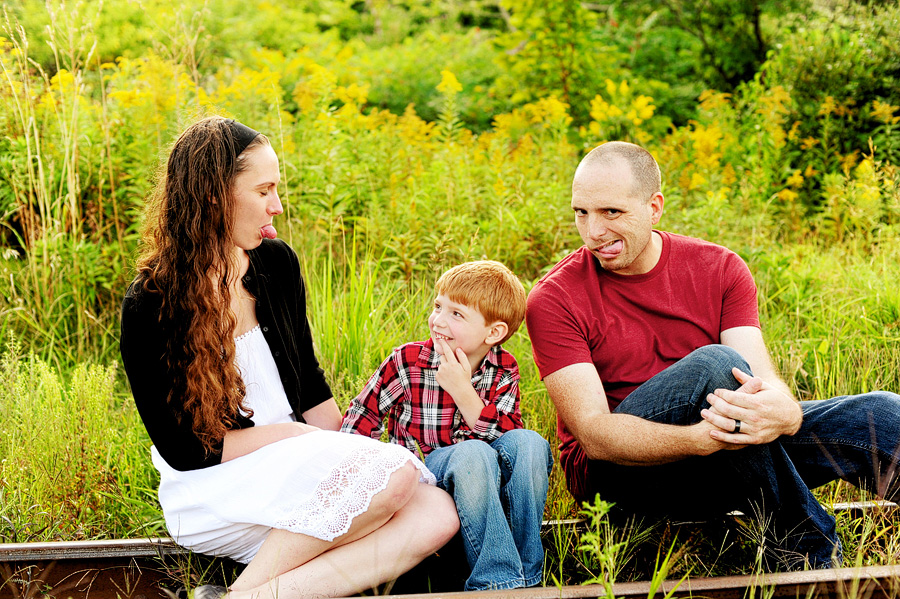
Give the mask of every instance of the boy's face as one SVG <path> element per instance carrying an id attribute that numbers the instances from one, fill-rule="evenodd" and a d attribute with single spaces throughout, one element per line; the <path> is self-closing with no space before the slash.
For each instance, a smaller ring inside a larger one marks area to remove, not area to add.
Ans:
<path id="1" fill-rule="evenodd" d="M 491 327 L 485 320 L 481 313 L 473 307 L 452 301 L 444 295 L 439 295 L 435 298 L 433 310 L 428 320 L 431 336 L 436 348 L 440 347 L 439 340 L 444 339 L 454 351 L 458 348 L 463 349 L 467 356 L 478 353 L 484 349 L 486 339 L 491 331 Z"/>

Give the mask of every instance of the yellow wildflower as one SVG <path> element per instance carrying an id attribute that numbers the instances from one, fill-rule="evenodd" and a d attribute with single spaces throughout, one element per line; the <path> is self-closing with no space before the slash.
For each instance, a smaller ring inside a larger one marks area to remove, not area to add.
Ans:
<path id="1" fill-rule="evenodd" d="M 692 190 L 703 185 L 707 182 L 707 179 L 698 173 L 693 173 L 690 180 L 689 187 Z"/>
<path id="2" fill-rule="evenodd" d="M 733 167 L 729 164 L 726 164 L 722 171 L 722 183 L 727 186 L 728 186 L 736 182 L 737 180 L 736 174 Z"/>
<path id="3" fill-rule="evenodd" d="M 840 158 L 842 168 L 845 172 L 849 172 L 851 170 L 856 166 L 858 158 L 859 150 L 854 150 L 854 151 Z"/>
<path id="4" fill-rule="evenodd" d="M 869 181 L 874 180 L 875 168 L 871 158 L 864 158 L 854 170 L 854 175 L 857 179 Z"/>
<path id="5" fill-rule="evenodd" d="M 348 61 L 352 57 L 354 53 L 351 44 L 345 44 L 335 57 L 338 62 L 344 63 Z"/>
<path id="6" fill-rule="evenodd" d="M 775 126 L 771 131 L 772 141 L 775 148 L 780 148 L 784 146 L 786 142 L 787 133 L 780 127 Z"/>
<path id="7" fill-rule="evenodd" d="M 821 115 L 829 115 L 835 112 L 836 105 L 835 101 L 833 97 L 829 95 L 830 96 L 826 96 L 825 100 L 820 107 L 818 114 Z"/>
<path id="8" fill-rule="evenodd" d="M 713 90 L 705 90 L 699 97 L 702 110 L 714 110 L 720 107 L 728 105 L 730 101 L 731 94 L 718 92 Z"/>
<path id="9" fill-rule="evenodd" d="M 109 93 L 109 99 L 119 104 L 124 108 L 127 108 L 135 106 L 141 103 L 141 96 L 136 90 L 119 90 Z"/>
<path id="10" fill-rule="evenodd" d="M 792 175 L 789 176 L 786 181 L 786 185 L 796 188 L 798 188 L 803 185 L 804 180 L 803 176 L 799 170 L 795 170 Z"/>
<path id="11" fill-rule="evenodd" d="M 370 85 L 366 84 L 360 85 L 354 83 L 348 86 L 339 86 L 335 89 L 334 94 L 336 98 L 345 104 L 354 104 L 359 106 L 364 105 L 367 101 Z"/>
<path id="12" fill-rule="evenodd" d="M 634 108 L 637 112 L 638 119 L 647 120 L 653 116 L 655 109 L 652 103 L 653 98 L 645 95 L 638 95 L 635 99 L 633 103 Z"/>
<path id="13" fill-rule="evenodd" d="M 413 104 L 409 104 L 406 108 L 403 115 L 398 119 L 399 131 L 401 137 L 404 142 L 409 145 L 423 145 L 430 141 L 434 134 L 435 123 L 426 121 L 422 119 L 416 114 Z"/>
<path id="14" fill-rule="evenodd" d="M 327 101 L 334 88 L 337 78 L 335 74 L 326 68 L 314 63 L 307 65 L 308 77 L 296 85 L 292 96 L 303 113 L 309 112 L 315 107 L 316 103 L 323 99 Z"/>
<path id="15" fill-rule="evenodd" d="M 758 107 L 756 112 L 768 119 L 776 123 L 781 123 L 785 115 L 789 110 L 789 105 L 791 102 L 791 98 L 789 94 L 781 85 L 771 88 L 766 94 L 761 95 L 757 103 Z"/>
<path id="16" fill-rule="evenodd" d="M 814 169 L 812 165 L 813 164 L 809 164 L 805 170 L 803 175 L 807 178 L 810 178 L 815 176 L 820 173 Z"/>
<path id="17" fill-rule="evenodd" d="M 785 188 L 776 194 L 777 197 L 786 203 L 792 202 L 799 197 L 797 193 L 789 189 Z"/>
<path id="18" fill-rule="evenodd" d="M 690 134 L 695 154 L 695 161 L 699 167 L 710 169 L 717 167 L 722 156 L 722 152 L 716 152 L 723 137 L 722 131 L 717 125 L 712 125 L 705 127 L 699 123 L 693 122 L 694 127 Z"/>
<path id="19" fill-rule="evenodd" d="M 75 78 L 72 73 L 65 69 L 61 69 L 51 78 L 50 85 L 51 89 L 57 90 L 64 92 L 71 90 L 74 86 Z"/>
<path id="20" fill-rule="evenodd" d="M 454 74 L 448 70 L 442 70 L 441 75 L 442 79 L 436 88 L 439 92 L 449 96 L 453 96 L 464 89 Z"/>
<path id="21" fill-rule="evenodd" d="M 872 104 L 872 109 L 871 116 L 872 116 L 880 120 L 886 124 L 895 124 L 900 122 L 900 116 L 896 117 L 892 114 L 900 108 L 900 107 L 891 105 L 888 103 L 883 103 L 878 100 L 874 100 Z"/>
<path id="22" fill-rule="evenodd" d="M 507 191 L 505 183 L 499 175 L 496 181 L 492 187 L 495 194 L 498 198 L 505 198 Z"/>
<path id="23" fill-rule="evenodd" d="M 597 95 L 591 102 L 591 109 L 590 113 L 591 117 L 598 121 L 610 120 L 623 114 L 623 111 L 619 108 L 606 102 L 601 96 Z"/>
<path id="24" fill-rule="evenodd" d="M 809 150 L 816 146 L 819 142 L 819 140 L 815 138 L 811 137 L 807 137 L 802 140 L 801 145 L 801 149 L 805 150 Z"/>
<path id="25" fill-rule="evenodd" d="M 607 92 L 611 98 L 615 96 L 617 91 L 617 87 L 615 83 L 610 79 L 606 79 L 605 83 Z"/>
<path id="26" fill-rule="evenodd" d="M 567 113 L 568 104 L 560 101 L 554 96 L 540 99 L 536 102 L 527 104 L 519 110 L 514 110 L 512 114 L 519 116 L 528 123 L 535 124 L 548 124 L 560 122 L 567 126 L 571 123 L 572 119 Z"/>

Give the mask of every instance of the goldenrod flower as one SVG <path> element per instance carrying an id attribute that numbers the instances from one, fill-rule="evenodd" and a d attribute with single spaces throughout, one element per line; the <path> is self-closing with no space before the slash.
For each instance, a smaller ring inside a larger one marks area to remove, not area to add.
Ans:
<path id="1" fill-rule="evenodd" d="M 785 202 L 791 202 L 795 200 L 799 197 L 797 193 L 789 189 L 785 188 L 776 194 L 778 198 Z"/>
<path id="2" fill-rule="evenodd" d="M 446 95 L 452 96 L 462 91 L 463 87 L 462 86 L 454 74 L 448 70 L 442 70 L 441 73 L 442 79 L 436 88 L 436 90 Z"/>
<path id="3" fill-rule="evenodd" d="M 815 138 L 811 137 L 807 137 L 802 140 L 801 147 L 803 150 L 807 150 L 811 149 L 816 146 L 819 142 L 819 140 Z"/>
<path id="4" fill-rule="evenodd" d="M 615 83 L 610 79 L 606 79 L 605 83 L 607 92 L 611 98 L 615 96 L 617 91 L 617 87 Z"/>
<path id="5" fill-rule="evenodd" d="M 804 179 L 803 175 L 801 174 L 799 170 L 795 170 L 792 175 L 790 175 L 786 181 L 786 185 L 797 188 L 803 185 Z"/>
<path id="6" fill-rule="evenodd" d="M 821 115 L 828 115 L 833 114 L 836 108 L 836 104 L 833 97 L 829 95 L 830 96 L 826 96 L 825 100 L 820 107 L 818 114 Z"/>
<path id="7" fill-rule="evenodd" d="M 887 124 L 894 124 L 900 122 L 900 117 L 893 116 L 893 113 L 899 109 L 900 107 L 891 105 L 888 103 L 883 103 L 878 100 L 874 100 L 872 104 L 872 110 L 871 115 L 876 118 Z"/>

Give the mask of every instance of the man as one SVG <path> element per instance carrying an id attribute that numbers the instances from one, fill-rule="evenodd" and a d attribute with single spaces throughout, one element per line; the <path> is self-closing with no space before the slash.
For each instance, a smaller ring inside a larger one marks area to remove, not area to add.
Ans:
<path id="1" fill-rule="evenodd" d="M 576 169 L 571 196 L 576 226 L 585 245 L 555 266 L 533 289 L 528 299 L 527 323 L 539 372 L 559 413 L 560 462 L 575 500 L 592 500 L 596 493 L 631 513 L 696 519 L 738 510 L 758 516 L 765 527 L 767 549 L 787 567 L 828 567 L 842 558 L 834 521 L 808 490 L 839 477 L 893 499 L 899 494 L 898 457 L 900 396 L 882 392 L 798 404 L 773 367 L 759 327 L 756 288 L 748 268 L 735 253 L 711 243 L 655 230 L 665 206 L 657 163 L 645 149 L 623 142 L 608 142 L 590 152 Z"/>

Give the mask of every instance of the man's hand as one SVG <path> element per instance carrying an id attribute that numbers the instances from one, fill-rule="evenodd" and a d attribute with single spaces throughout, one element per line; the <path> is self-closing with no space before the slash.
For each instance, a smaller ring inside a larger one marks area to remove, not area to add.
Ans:
<path id="1" fill-rule="evenodd" d="M 716 427 L 709 434 L 714 439 L 737 446 L 768 443 L 783 435 L 792 435 L 797 432 L 802 421 L 802 410 L 795 400 L 772 385 L 757 377 L 753 377 L 736 368 L 731 371 L 742 386 L 736 390 L 718 389 L 707 398 L 712 408 L 701 411 L 703 419 Z M 735 426 L 737 420 L 741 423 L 739 433 L 734 432 Z"/>

